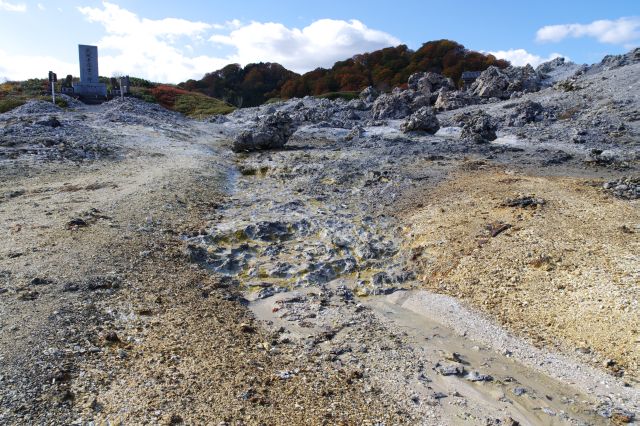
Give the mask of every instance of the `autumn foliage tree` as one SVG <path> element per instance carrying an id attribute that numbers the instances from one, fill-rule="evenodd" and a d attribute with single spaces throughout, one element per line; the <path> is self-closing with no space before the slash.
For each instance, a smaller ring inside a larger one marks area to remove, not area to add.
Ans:
<path id="1" fill-rule="evenodd" d="M 368 86 L 374 86 L 380 90 L 387 91 L 395 87 L 405 85 L 410 75 L 416 72 L 430 71 L 439 73 L 452 78 L 458 85 L 463 71 L 481 71 L 493 65 L 503 68 L 510 64 L 506 61 L 497 59 L 493 56 L 469 50 L 460 44 L 450 40 L 438 40 L 425 43 L 417 51 L 412 51 L 405 44 L 358 55 L 346 60 L 337 62 L 330 69 L 318 68 L 302 75 L 287 70 L 279 64 L 269 63 L 249 64 L 243 68 L 237 64 L 232 64 L 212 73 L 206 74 L 202 80 L 190 80 L 179 85 L 182 89 L 199 91 L 210 96 L 222 99 L 237 106 L 256 106 L 273 97 L 288 98 L 325 94 L 331 92 L 350 92 L 359 91 Z"/>
<path id="2" fill-rule="evenodd" d="M 238 64 L 230 64 L 219 70 L 205 75 L 202 80 L 189 80 L 178 85 L 183 89 L 200 92 L 212 97 L 218 98 L 237 106 L 256 106 L 265 102 L 268 98 L 279 95 L 282 87 L 286 82 L 297 75 L 276 63 L 260 63 L 247 65 L 243 68 Z"/>

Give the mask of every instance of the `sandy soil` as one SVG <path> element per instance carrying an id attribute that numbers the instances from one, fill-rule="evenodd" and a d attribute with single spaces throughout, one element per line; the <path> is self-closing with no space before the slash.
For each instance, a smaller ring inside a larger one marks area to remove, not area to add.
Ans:
<path id="1" fill-rule="evenodd" d="M 424 208 L 404 213 L 409 246 L 422 270 L 421 280 L 426 288 L 461 299 L 495 318 L 510 329 L 538 344 L 576 354 L 584 361 L 593 363 L 632 383 L 638 383 L 640 369 L 640 317 L 638 313 L 639 290 L 640 214 L 637 203 L 614 198 L 601 191 L 601 184 L 577 178 L 547 177 L 532 176 L 486 165 L 471 164 L 463 167 L 452 178 L 424 197 Z M 528 196 L 544 200 L 544 204 L 531 207 L 508 207 L 508 201 Z M 502 224 L 510 225 L 504 231 L 492 237 Z"/>

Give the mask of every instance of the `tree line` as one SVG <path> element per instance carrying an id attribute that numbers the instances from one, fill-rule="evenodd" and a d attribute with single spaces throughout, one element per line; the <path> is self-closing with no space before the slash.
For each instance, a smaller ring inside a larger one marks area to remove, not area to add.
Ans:
<path id="1" fill-rule="evenodd" d="M 464 71 L 481 71 L 493 65 L 502 68 L 509 66 L 509 62 L 498 59 L 494 56 L 466 49 L 463 45 L 451 40 L 438 40 L 425 43 L 417 50 L 412 52 L 405 44 L 358 55 L 346 60 L 337 62 L 329 69 L 319 68 L 301 75 L 293 72 L 276 63 L 254 63 L 242 67 L 238 64 L 230 64 L 219 70 L 205 75 L 201 80 L 189 80 L 178 85 L 185 90 L 196 91 L 225 101 L 239 107 L 257 106 L 272 98 L 281 98 L 285 99 L 310 95 L 320 95 L 335 92 L 350 92 L 359 91 L 368 86 L 373 86 L 382 91 L 388 91 L 395 87 L 405 86 L 409 76 L 416 72 L 430 71 L 440 73 L 453 79 L 457 84 L 461 84 L 460 78 Z"/>

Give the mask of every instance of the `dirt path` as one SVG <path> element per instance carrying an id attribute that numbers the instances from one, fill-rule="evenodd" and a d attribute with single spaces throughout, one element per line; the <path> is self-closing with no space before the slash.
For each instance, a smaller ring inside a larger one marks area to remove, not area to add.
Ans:
<path id="1" fill-rule="evenodd" d="M 258 419 L 272 424 L 309 423 L 363 423 L 384 420 L 397 422 L 404 418 L 377 395 L 362 396 L 360 381 L 347 369 L 330 370 L 309 368 L 309 362 L 293 348 L 274 349 L 273 336 L 259 328 L 234 287 L 192 264 L 183 250 L 182 235 L 198 234 L 205 224 L 218 220 L 217 208 L 226 201 L 229 164 L 218 152 L 219 142 L 194 127 L 190 141 L 179 140 L 139 126 L 123 126 L 113 136 L 126 139 L 127 157 L 118 162 L 106 161 L 77 166 L 52 163 L 18 165 L 28 167 L 28 172 L 21 175 L 7 168 L 0 193 L 7 193 L 0 207 L 5 242 L 0 250 L 0 295 L 1 423 L 64 423 L 102 421 L 113 423 L 175 423 L 202 424 L 237 421 L 253 423 Z M 290 381 L 286 371 L 297 372 Z"/>

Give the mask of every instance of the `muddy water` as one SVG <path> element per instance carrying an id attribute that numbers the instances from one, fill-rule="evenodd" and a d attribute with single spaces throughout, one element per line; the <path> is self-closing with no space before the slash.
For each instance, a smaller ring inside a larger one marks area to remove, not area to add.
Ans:
<path id="1" fill-rule="evenodd" d="M 499 348 L 477 342 L 446 325 L 430 314 L 429 307 L 415 302 L 415 295 L 425 296 L 423 291 L 400 291 L 390 295 L 365 297 L 357 300 L 385 329 L 384 334 L 366 333 L 357 341 L 342 331 L 330 342 L 326 342 L 322 350 L 327 354 L 349 342 L 355 346 L 366 344 L 372 347 L 385 346 L 384 338 L 398 341 L 403 350 L 379 357 L 371 354 L 365 357 L 364 366 L 369 373 L 368 380 L 390 393 L 390 397 L 402 399 L 392 389 L 400 387 L 404 393 L 420 401 L 430 401 L 437 406 L 439 421 L 443 424 L 457 424 L 463 418 L 465 424 L 481 424 L 486 418 L 511 418 L 523 425 L 576 425 L 607 424 L 606 420 L 595 412 L 596 400 L 591 396 L 521 363 L 508 354 L 502 353 Z M 303 344 L 326 329 L 326 324 L 338 318 L 373 329 L 372 322 L 353 316 L 348 304 L 342 305 L 334 298 L 330 303 L 337 312 L 318 315 L 314 325 L 293 321 L 288 314 L 273 308 L 293 299 L 300 305 L 310 295 L 327 292 L 329 288 L 307 288 L 281 293 L 273 297 L 252 302 L 249 306 L 258 319 L 274 330 L 286 330 L 287 336 Z M 436 372 L 441 365 L 457 365 L 464 368 L 464 374 L 446 376 Z M 470 381 L 468 375 L 472 372 L 493 377 L 490 381 Z M 408 379 L 405 373 L 425 364 L 425 373 Z M 384 371 L 383 365 L 388 363 L 395 372 L 391 374 Z M 424 408 L 416 405 L 417 417 L 424 416 Z M 433 395 L 438 395 L 438 402 L 433 402 Z M 476 413 L 469 417 L 469 411 Z"/>
<path id="2" fill-rule="evenodd" d="M 604 423 L 604 419 L 593 412 L 592 408 L 595 402 L 590 396 L 521 364 L 506 353 L 501 353 L 495 348 L 479 344 L 437 321 L 430 313 L 428 307 L 413 303 L 407 304 L 414 292 L 399 292 L 391 295 L 364 299 L 363 303 L 388 322 L 402 329 L 406 334 L 407 344 L 414 345 L 433 355 L 434 359 L 441 358 L 443 354 L 457 353 L 466 370 L 479 372 L 493 377 L 492 382 L 473 382 L 454 376 L 433 375 L 433 388 L 445 393 L 458 392 L 481 405 L 501 411 L 506 407 L 512 418 L 517 419 L 522 424 L 541 424 L 548 425 L 572 423 L 581 421 L 590 424 Z"/>

